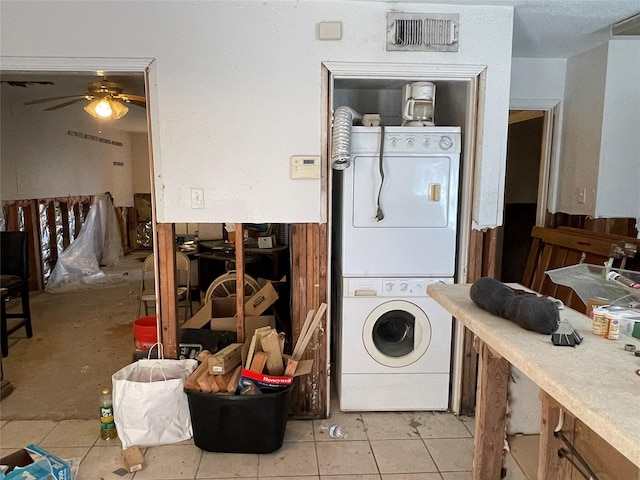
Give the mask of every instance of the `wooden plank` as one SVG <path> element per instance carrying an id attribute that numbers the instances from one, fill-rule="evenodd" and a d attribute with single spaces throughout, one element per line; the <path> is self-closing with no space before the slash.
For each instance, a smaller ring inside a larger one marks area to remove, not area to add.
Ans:
<path id="1" fill-rule="evenodd" d="M 556 402 L 545 392 L 541 390 L 540 394 L 541 406 L 541 424 L 538 463 L 538 471 L 537 478 L 540 480 L 552 479 L 557 480 L 571 479 L 571 463 L 558 457 L 558 450 L 564 446 L 560 438 L 554 436 L 554 431 L 559 423 L 560 413 L 560 409 Z M 562 429 L 565 434 L 571 441 L 574 424 L 574 418 L 568 414 L 563 414 L 563 424 Z"/>
<path id="2" fill-rule="evenodd" d="M 472 476 L 473 480 L 500 480 L 501 474 L 504 444 L 506 433 L 507 414 L 506 416 L 509 367 L 508 362 L 503 358 L 493 352 L 484 342 L 480 342 L 479 351 L 478 383 L 475 428 L 475 452 L 473 461 Z"/>
<path id="3" fill-rule="evenodd" d="M 267 359 L 268 358 L 266 353 L 260 351 L 255 353 L 252 360 L 249 370 L 259 373 L 263 372 L 266 365 Z"/>
<path id="4" fill-rule="evenodd" d="M 174 225 L 168 223 L 156 224 L 156 252 L 157 258 L 156 281 L 159 287 L 158 306 L 157 310 L 161 325 L 162 336 L 161 340 L 164 348 L 164 354 L 166 358 L 177 358 L 178 346 L 178 329 L 176 283 L 176 270 L 174 248 Z"/>
<path id="5" fill-rule="evenodd" d="M 31 200 L 23 207 L 25 231 L 29 233 L 29 265 L 30 275 L 29 280 L 30 290 L 42 290 L 44 286 L 42 271 L 42 262 L 41 243 L 40 226 L 38 214 L 38 204 L 36 200 Z"/>
<path id="6" fill-rule="evenodd" d="M 280 343 L 277 331 L 275 329 L 271 329 L 268 333 L 260 335 L 260 340 L 262 351 L 266 353 L 267 357 L 266 367 L 267 371 L 270 375 L 283 375 L 284 371 L 284 367 Z"/>
<path id="7" fill-rule="evenodd" d="M 243 223 L 235 223 L 235 254 L 236 276 L 236 321 L 237 341 L 241 343 L 245 341 L 245 318 L 244 281 L 243 281 L 245 272 L 244 261 L 244 248 Z"/>

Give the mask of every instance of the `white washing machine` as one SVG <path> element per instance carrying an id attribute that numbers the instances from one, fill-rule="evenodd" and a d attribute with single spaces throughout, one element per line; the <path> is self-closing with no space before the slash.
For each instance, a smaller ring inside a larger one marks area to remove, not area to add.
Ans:
<path id="1" fill-rule="evenodd" d="M 348 277 L 452 277 L 454 273 L 456 252 L 459 168 L 461 145 L 461 127 L 386 127 L 383 140 L 381 127 L 353 127 L 351 135 L 351 165 L 337 175 L 342 175 L 342 189 L 339 193 L 341 237 L 338 246 L 341 250 L 341 274 Z"/>
<path id="2" fill-rule="evenodd" d="M 427 284 L 439 282 L 453 283 L 453 278 L 343 278 L 336 351 L 336 381 L 341 411 L 384 411 L 447 410 L 449 401 L 452 319 L 451 315 L 426 294 Z"/>

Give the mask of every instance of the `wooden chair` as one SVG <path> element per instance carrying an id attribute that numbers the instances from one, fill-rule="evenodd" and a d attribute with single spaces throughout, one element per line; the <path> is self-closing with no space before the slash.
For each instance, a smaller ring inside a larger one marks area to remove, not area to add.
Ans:
<path id="1" fill-rule="evenodd" d="M 32 329 L 29 296 L 29 270 L 28 233 L 19 231 L 2 231 L 0 235 L 0 249 L 1 253 L 0 270 L 0 285 L 2 289 L 1 328 L 1 346 L 2 356 L 8 356 L 8 336 L 23 327 L 25 328 L 27 337 L 32 338 Z M 21 296 L 22 311 L 17 313 L 7 313 L 5 304 L 11 297 Z M 9 329 L 6 321 L 11 318 L 23 319 Z"/>

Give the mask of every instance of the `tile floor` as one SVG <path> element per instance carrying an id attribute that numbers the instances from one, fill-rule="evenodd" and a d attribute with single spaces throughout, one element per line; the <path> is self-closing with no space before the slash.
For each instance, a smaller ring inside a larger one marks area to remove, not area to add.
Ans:
<path id="1" fill-rule="evenodd" d="M 99 438 L 99 425 L 97 420 L 31 421 L 0 421 L 0 456 L 4 456 L 30 443 L 37 444 L 62 458 L 82 460 L 76 480 L 107 480 L 111 479 L 158 480 L 206 479 L 337 480 L 471 480 L 474 419 L 442 412 L 344 413 L 335 408 L 329 420 L 289 420 L 282 448 L 271 454 L 233 454 L 204 452 L 194 445 L 192 439 L 178 444 L 144 448 L 145 469 L 132 474 L 115 473 L 122 467 L 120 459 L 121 445 L 118 439 L 108 442 Z M 340 424 L 348 434 L 348 439 L 333 439 L 319 429 L 322 421 L 331 424 Z M 512 468 L 508 468 L 508 480 L 524 479 Z"/>

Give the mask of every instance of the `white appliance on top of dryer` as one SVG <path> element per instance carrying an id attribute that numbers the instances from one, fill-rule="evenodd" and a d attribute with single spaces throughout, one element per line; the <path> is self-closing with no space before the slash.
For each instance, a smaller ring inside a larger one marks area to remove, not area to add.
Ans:
<path id="1" fill-rule="evenodd" d="M 342 170 L 341 215 L 341 273 L 343 277 L 450 277 L 454 275 L 456 249 L 459 169 L 461 142 L 460 127 L 386 127 L 380 156 L 382 127 L 351 127 L 351 166 Z"/>
<path id="2" fill-rule="evenodd" d="M 342 284 L 340 322 L 338 322 L 336 357 L 336 381 L 341 411 L 380 411 L 447 410 L 449 400 L 452 316 L 426 294 L 427 284 L 440 282 L 453 283 L 453 279 L 421 278 L 344 278 Z"/>

